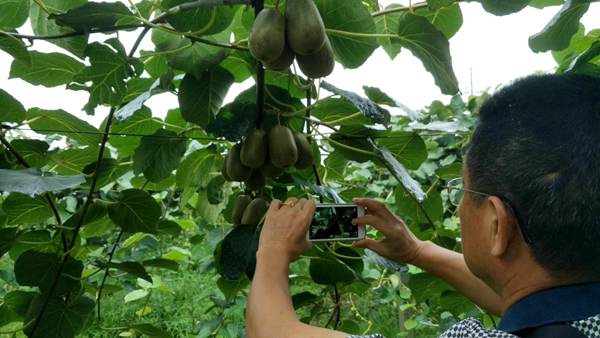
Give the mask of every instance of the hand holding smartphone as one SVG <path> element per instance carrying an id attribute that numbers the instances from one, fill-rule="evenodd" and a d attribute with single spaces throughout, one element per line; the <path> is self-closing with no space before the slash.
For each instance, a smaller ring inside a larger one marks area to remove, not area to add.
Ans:
<path id="1" fill-rule="evenodd" d="M 308 241 L 347 241 L 365 239 L 365 227 L 363 226 L 352 224 L 351 220 L 364 215 L 364 207 L 351 204 L 317 204 L 315 214 L 309 228 L 307 235 Z"/>

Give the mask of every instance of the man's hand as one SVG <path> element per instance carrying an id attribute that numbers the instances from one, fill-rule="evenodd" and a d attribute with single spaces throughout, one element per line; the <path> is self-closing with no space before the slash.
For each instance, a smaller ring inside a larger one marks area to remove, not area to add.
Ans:
<path id="1" fill-rule="evenodd" d="M 315 206 L 314 202 L 304 199 L 290 198 L 284 203 L 276 199 L 271 202 L 260 236 L 259 247 L 258 251 L 263 254 L 266 253 L 278 255 L 282 255 L 286 259 L 288 263 L 296 259 L 302 254 L 308 251 L 312 247 L 312 243 L 307 240 L 306 237 L 309 225 L 315 213 Z"/>
<path id="2" fill-rule="evenodd" d="M 398 262 L 405 263 L 412 263 L 418 256 L 423 246 L 424 242 L 418 239 L 407 227 L 404 221 L 389 211 L 389 210 L 383 203 L 370 199 L 354 199 L 353 202 L 357 205 L 365 207 L 365 215 L 354 220 L 354 224 L 364 225 L 369 224 L 386 236 L 380 240 L 365 239 L 353 242 L 353 247 L 358 248 L 368 248 L 376 252 L 380 255 Z"/>

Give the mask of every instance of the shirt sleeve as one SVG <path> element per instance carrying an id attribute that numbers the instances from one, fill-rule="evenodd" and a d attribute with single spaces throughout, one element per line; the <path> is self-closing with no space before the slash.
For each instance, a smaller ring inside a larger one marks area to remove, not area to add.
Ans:
<path id="1" fill-rule="evenodd" d="M 362 335 L 364 336 L 356 335 L 352 335 L 345 337 L 348 338 L 386 338 L 383 335 L 379 334 L 373 334 L 369 335 Z"/>
<path id="2" fill-rule="evenodd" d="M 473 318 L 467 318 L 457 323 L 452 326 L 438 338 L 475 338 L 473 337 L 482 338 L 518 338 L 517 336 L 501 331 L 493 329 L 486 329 L 482 324 L 480 320 Z"/>

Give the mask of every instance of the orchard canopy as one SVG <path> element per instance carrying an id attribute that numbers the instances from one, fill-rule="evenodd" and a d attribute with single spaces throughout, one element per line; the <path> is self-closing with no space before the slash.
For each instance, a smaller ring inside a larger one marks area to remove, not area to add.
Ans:
<path id="1" fill-rule="evenodd" d="M 87 92 L 89 99 L 80 111 L 93 115 L 110 107 L 99 128 L 63 109 L 47 110 L 41 97 L 27 110 L 8 88 L 0 88 L 0 335 L 10 337 L 140 336 L 159 337 L 243 337 L 245 303 L 265 207 L 272 198 L 307 197 L 323 202 L 348 203 L 354 197 L 372 197 L 386 202 L 419 237 L 460 252 L 460 236 L 456 208 L 449 203 L 445 182 L 462 175 L 461 147 L 467 142 L 485 96 L 461 96 L 452 63 L 448 41 L 462 26 L 461 4 L 476 1 L 488 12 L 501 17 L 529 7 L 552 7 L 556 14 L 542 30 L 528 38 L 532 53 L 551 52 L 557 64 L 555 71 L 600 75 L 600 30 L 580 24 L 582 16 L 597 5 L 590 0 L 434 0 L 382 6 L 375 0 L 135 0 L 106 2 L 82 0 L 0 0 L 0 50 L 11 57 L 9 76 L 37 86 L 64 88 L 65 101 L 73 91 Z M 445 284 L 417 268 L 394 263 L 368 250 L 353 250 L 344 242 L 319 244 L 292 265 L 290 279 L 295 308 L 302 321 L 358 334 L 377 332 L 390 336 L 433 336 L 466 316 L 480 317 L 490 327 L 497 321 Z M 413 53 L 451 103 L 433 102 L 425 110 L 413 111 L 376 87 L 365 86 L 362 93 L 349 92 L 343 83 L 327 82 L 335 61 L 345 69 L 360 68 L 378 47 L 383 49 L 392 63 L 399 53 Z M 176 95 L 180 104 L 159 117 L 146 101 L 161 92 Z M 224 104 L 224 99 L 232 86 L 249 80 L 254 85 Z M 52 53 L 36 47 L 41 39 L 57 46 Z M 135 42 L 123 44 L 122 31 L 138 34 Z M 153 49 L 138 48 L 145 39 L 153 41 Z M 390 108 L 400 108 L 404 114 L 390 115 Z"/>

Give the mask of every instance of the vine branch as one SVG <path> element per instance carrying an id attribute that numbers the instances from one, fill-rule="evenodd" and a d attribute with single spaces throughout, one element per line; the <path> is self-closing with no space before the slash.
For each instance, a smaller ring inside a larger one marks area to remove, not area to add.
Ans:
<path id="1" fill-rule="evenodd" d="M 79 232 L 83 224 L 83 222 L 91 204 L 98 180 L 101 165 L 108 140 L 116 107 L 111 107 L 107 119 L 103 135 L 99 149 L 98 156 L 90 184 L 90 189 L 88 193 L 84 204 L 81 210 L 81 215 L 78 219 L 67 251 L 65 252 L 59 265 L 53 281 L 39 313 L 37 315 L 29 336 L 34 336 L 36 330 L 58 285 L 58 282 L 70 255 L 69 254 L 75 245 L 78 237 Z M 139 35 L 128 55 L 132 57 L 144 37 L 148 32 L 150 28 L 146 27 Z"/>
<path id="2" fill-rule="evenodd" d="M 121 229 L 113 246 L 109 255 L 109 257 L 106 269 L 96 297 L 97 303 L 97 313 L 98 321 L 101 321 L 101 298 L 103 289 L 109 273 L 109 269 L 110 263 L 111 263 L 115 253 L 124 231 Z"/>

